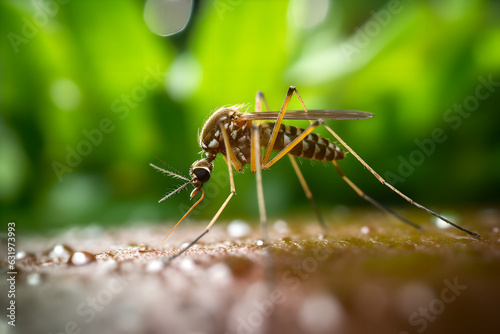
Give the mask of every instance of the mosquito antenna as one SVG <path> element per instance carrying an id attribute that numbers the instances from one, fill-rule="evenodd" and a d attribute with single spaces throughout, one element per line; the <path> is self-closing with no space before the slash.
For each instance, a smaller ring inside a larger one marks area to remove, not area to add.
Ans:
<path id="1" fill-rule="evenodd" d="M 167 174 L 174 178 L 181 179 L 186 181 L 190 181 L 190 179 L 189 179 L 181 173 L 171 166 L 167 164 L 158 158 L 157 159 L 165 165 L 171 170 L 164 169 L 157 166 L 151 163 L 150 162 L 150 166 L 162 172 L 163 173 Z"/>
<path id="2" fill-rule="evenodd" d="M 176 174 L 185 176 L 186 175 L 182 173 L 175 168 L 165 162 L 157 157 L 154 157 L 158 160 L 163 164 L 168 167 L 171 171 L 175 172 Z"/>
<path id="3" fill-rule="evenodd" d="M 205 194 L 203 189 L 200 190 L 202 190 L 202 194 L 200 198 L 197 201 L 184 215 L 179 221 L 171 230 L 163 240 L 161 243 L 162 245 L 163 243 L 173 231 L 188 214 L 201 202 L 204 197 L 204 193 Z"/>
<path id="4" fill-rule="evenodd" d="M 191 180 L 178 171 L 174 168 L 163 161 L 157 157 L 156 158 L 171 170 L 164 169 L 155 165 L 151 163 L 150 162 L 150 166 L 165 174 L 167 174 L 172 177 L 176 179 L 180 179 L 186 181 L 188 181 L 181 185 L 177 188 L 166 195 L 161 199 L 160 198 L 159 203 L 167 199 L 186 188 L 187 185 L 191 183 Z"/>
<path id="5" fill-rule="evenodd" d="M 166 195 L 161 199 L 157 202 L 160 203 L 165 200 L 169 198 L 175 194 L 178 193 L 184 189 L 191 182 L 186 182 L 177 188 Z"/>

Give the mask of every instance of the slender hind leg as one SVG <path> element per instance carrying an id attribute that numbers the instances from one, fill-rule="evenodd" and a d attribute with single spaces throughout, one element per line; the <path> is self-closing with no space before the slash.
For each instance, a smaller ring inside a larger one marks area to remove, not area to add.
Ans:
<path id="1" fill-rule="evenodd" d="M 361 197 L 370 203 L 382 210 L 396 217 L 400 220 L 419 230 L 423 230 L 422 227 L 403 217 L 375 200 L 367 195 L 348 178 L 344 174 L 338 165 L 336 160 L 333 160 L 332 162 L 336 168 L 343 180 Z"/>
<path id="2" fill-rule="evenodd" d="M 311 191 L 294 157 L 290 155 L 288 155 L 288 156 L 298 178 L 301 184 L 306 196 L 308 199 L 316 215 L 318 221 L 325 233 L 329 230 L 324 220 L 322 215 L 317 206 Z"/>
<path id="3" fill-rule="evenodd" d="M 375 176 L 382 184 L 386 186 L 408 202 L 413 205 L 442 220 L 454 227 L 462 231 L 475 237 L 479 238 L 481 236 L 479 234 L 468 230 L 452 222 L 446 218 L 440 215 L 420 204 L 414 201 L 390 184 L 384 179 L 371 167 L 353 150 L 343 141 L 341 137 L 336 134 L 329 126 L 325 124 L 323 120 L 318 120 L 336 139 L 345 148 L 365 167 L 369 170 L 371 174 Z M 354 188 L 353 185 L 355 186 L 342 172 L 339 168 L 335 161 L 334 164 L 341 175 L 346 182 L 357 192 L 356 188 L 360 191 L 358 187 Z M 397 218 L 401 219 L 403 217 L 396 215 Z M 403 219 L 404 222 L 408 223 L 406 219 Z M 372 201 L 362 196 L 364 198 L 371 202 Z M 388 212 L 395 214 L 389 210 Z M 411 223 L 412 227 L 415 224 Z M 373 203 L 377 206 L 379 205 Z"/>

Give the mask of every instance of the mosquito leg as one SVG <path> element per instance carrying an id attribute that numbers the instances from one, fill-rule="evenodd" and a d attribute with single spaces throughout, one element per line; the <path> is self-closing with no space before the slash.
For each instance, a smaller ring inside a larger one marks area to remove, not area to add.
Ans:
<path id="1" fill-rule="evenodd" d="M 177 253 L 172 256 L 167 258 L 163 261 L 168 262 L 169 262 L 177 257 L 181 255 L 185 252 L 200 240 L 204 235 L 208 233 L 218 218 L 229 202 L 232 197 L 235 193 L 235 191 L 231 191 L 231 192 L 226 199 L 215 215 L 205 229 L 205 231 L 192 241 L 184 248 Z"/>
<path id="2" fill-rule="evenodd" d="M 319 119 L 318 122 L 324 126 L 336 139 L 341 145 L 345 148 L 365 167 L 382 183 L 411 204 L 442 220 L 456 228 L 466 233 L 475 237 L 479 238 L 481 236 L 479 234 L 468 230 L 452 222 L 446 218 L 440 215 L 418 203 L 414 201 L 390 184 L 384 179 L 371 167 L 353 150 L 349 147 L 345 141 L 332 130 L 329 126 L 325 124 L 323 120 Z"/>
<path id="3" fill-rule="evenodd" d="M 266 246 L 269 242 L 267 223 L 267 216 L 265 206 L 264 196 L 262 182 L 261 158 L 262 150 L 260 146 L 260 129 L 259 127 L 260 121 L 257 121 L 251 125 L 251 168 L 252 172 L 256 173 L 257 194 L 260 217 L 260 221 L 262 234 Z M 267 110 L 268 108 L 267 101 L 265 100 L 264 95 L 261 91 L 258 91 L 256 97 L 255 112 L 262 112 L 262 102 L 264 101 Z"/>
<path id="4" fill-rule="evenodd" d="M 302 140 L 317 127 L 320 125 L 320 119 L 314 122 L 310 121 L 311 125 L 299 136 L 286 146 L 275 156 L 269 161 L 270 156 L 280 130 L 281 124 L 283 119 L 289 102 L 294 92 L 297 96 L 305 112 L 308 112 L 297 90 L 294 86 L 290 86 L 287 92 L 285 99 L 281 108 L 279 114 L 272 131 L 268 145 L 266 148 L 263 160 L 262 161 L 262 168 L 267 169 L 282 158 L 286 154 L 292 149 Z M 261 101 L 259 101 L 259 97 L 263 98 L 263 94 L 259 92 L 256 99 L 257 100 L 256 107 L 261 105 Z"/>
<path id="5" fill-rule="evenodd" d="M 396 217 L 396 218 L 413 227 L 420 230 L 424 230 L 422 227 L 403 217 L 390 209 L 386 207 L 367 195 L 348 178 L 344 174 L 338 165 L 336 160 L 333 160 L 332 162 L 336 168 L 343 180 L 361 197 L 375 206 L 384 211 Z"/>
<path id="6" fill-rule="evenodd" d="M 288 90 L 284 101 L 279 114 L 278 118 L 277 118 L 267 146 L 262 161 L 262 165 L 266 165 L 269 160 L 280 129 L 281 124 L 289 102 L 293 94 L 296 90 L 294 86 L 290 86 Z M 258 97 L 260 95 L 257 95 L 257 99 Z"/>
<path id="7" fill-rule="evenodd" d="M 230 180 L 230 193 L 215 215 L 214 216 L 205 229 L 206 230 L 202 233 L 192 241 L 184 248 L 177 253 L 172 256 L 165 259 L 164 262 L 169 262 L 174 259 L 181 255 L 185 252 L 200 240 L 204 235 L 208 233 L 229 202 L 234 195 L 236 191 L 235 190 L 234 180 L 232 168 L 232 160 L 241 170 L 241 167 L 234 158 L 233 152 L 229 143 L 229 137 L 225 128 L 221 122 L 219 126 L 224 137 L 224 141 L 226 148 L 226 155 L 225 159 L 227 163 Z"/>
<path id="8" fill-rule="evenodd" d="M 262 102 L 264 102 L 266 109 L 266 111 L 269 111 L 269 107 L 267 101 L 264 96 L 264 94 L 260 91 L 258 91 L 256 95 L 256 101 L 255 108 L 255 112 L 261 112 L 262 110 Z"/>
<path id="9" fill-rule="evenodd" d="M 168 263 L 170 262 L 184 253 L 200 240 L 203 236 L 209 232 L 209 230 L 205 229 L 206 230 L 202 233 L 192 241 L 185 247 L 180 250 L 180 251 L 173 255 L 164 259 L 163 260 L 164 263 Z"/>
<path id="10" fill-rule="evenodd" d="M 256 173 L 257 169 L 256 154 L 257 150 L 259 150 L 259 159 L 258 157 L 259 165 L 261 162 L 261 153 L 260 142 L 252 139 L 251 142 L 251 169 L 252 173 Z M 268 105 L 263 93 L 259 90 L 256 95 L 255 112 L 257 113 L 262 112 L 262 103 L 263 101 L 266 107 L 266 110 L 270 110 L 269 109 Z M 249 125 L 252 130 L 251 138 L 255 138 L 255 134 L 259 135 L 259 132 L 255 132 L 254 128 L 252 124 L 256 125 L 258 127 L 262 121 L 255 121 L 255 123 L 249 121 Z M 260 170 L 260 165 L 259 167 Z"/>
<path id="11" fill-rule="evenodd" d="M 266 282 L 267 282 L 266 287 L 270 294 L 275 288 L 274 263 L 270 251 L 269 244 L 270 240 L 269 239 L 267 219 L 262 181 L 261 156 L 262 150 L 260 146 L 260 130 L 258 123 L 251 126 L 251 159 L 255 164 L 252 169 L 256 174 L 256 178 L 258 202 L 262 235 L 265 247 L 264 266 L 265 270 Z M 258 98 L 260 93 L 263 100 L 263 94 L 259 91 Z"/>
<path id="12" fill-rule="evenodd" d="M 325 222 L 321 213 L 317 207 L 316 203 L 308 185 L 301 171 L 300 170 L 295 158 L 291 155 L 288 155 L 298 178 L 302 186 L 306 196 L 309 200 L 312 207 L 317 217 L 318 221 L 320 225 L 326 233 L 329 230 Z M 295 89 L 295 94 L 296 92 L 297 97 L 301 104 L 304 111 L 308 113 L 308 111 L 297 89 Z M 309 121 L 312 126 L 313 121 Z"/>
<path id="13" fill-rule="evenodd" d="M 266 245 L 269 243 L 269 240 L 267 224 L 267 218 L 265 206 L 264 196 L 262 182 L 262 176 L 260 163 L 256 163 L 256 176 L 257 192 L 260 217 L 261 228 L 264 241 Z M 260 137 L 259 133 L 260 131 L 259 126 L 254 124 L 252 127 L 252 153 L 255 157 L 254 161 L 260 162 L 261 150 L 259 143 L 260 143 Z"/>
<path id="14" fill-rule="evenodd" d="M 306 196 L 309 200 L 312 207 L 317 217 L 318 221 L 320 225 L 323 229 L 325 233 L 329 230 L 328 229 L 322 215 L 317 206 L 311 191 L 310 190 L 306 181 L 294 157 L 290 155 L 288 155 L 289 158 L 297 176 L 301 184 Z"/>

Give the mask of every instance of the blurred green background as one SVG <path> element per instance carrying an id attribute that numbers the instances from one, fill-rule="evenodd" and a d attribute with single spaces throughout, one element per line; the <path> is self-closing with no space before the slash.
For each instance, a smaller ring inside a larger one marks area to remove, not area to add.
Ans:
<path id="1" fill-rule="evenodd" d="M 498 206 L 500 178 L 499 112 L 500 90 L 500 6 L 498 1 L 472 0 L 422 1 L 268 1 L 241 1 L 233 0 L 195 1 L 188 27 L 176 34 L 162 38 L 148 29 L 143 16 L 145 1 L 13 0 L 0 3 L 1 61 L 0 176 L 1 221 L 16 221 L 18 230 L 39 232 L 76 225 L 176 221 L 191 203 L 186 191 L 158 205 L 157 201 L 178 183 L 147 166 L 158 157 L 186 174 L 192 162 L 200 158 L 197 134 L 210 112 L 223 105 L 254 103 L 256 90 L 263 90 L 272 110 L 279 110 L 288 87 L 295 84 L 309 109 L 333 108 L 362 110 L 375 113 L 373 119 L 356 121 L 332 121 L 328 122 L 371 166 L 412 198 L 432 208 L 458 208 L 466 206 Z M 287 158 L 263 173 L 268 213 L 275 217 L 310 208 Z M 333 166 L 303 160 L 301 169 L 327 218 L 337 205 L 357 206 L 366 204 L 339 178 Z M 248 170 L 235 176 L 237 194 L 220 219 L 238 218 L 256 222 L 258 218 L 254 175 Z M 406 205 L 404 201 L 379 184 L 351 155 L 340 163 L 347 175 L 371 196 L 391 206 Z M 205 204 L 190 219 L 210 219 L 229 192 L 225 162 L 218 157 Z M 166 12 L 164 22 L 176 19 L 176 12 Z M 301 109 L 295 98 L 289 108 Z M 309 123 L 295 122 L 300 127 Z"/>

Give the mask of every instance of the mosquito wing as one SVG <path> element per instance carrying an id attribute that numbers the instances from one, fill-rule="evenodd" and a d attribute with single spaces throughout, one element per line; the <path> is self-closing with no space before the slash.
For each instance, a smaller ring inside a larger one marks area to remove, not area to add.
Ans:
<path id="1" fill-rule="evenodd" d="M 316 120 L 320 118 L 322 119 L 335 120 L 354 120 L 370 118 L 374 115 L 368 112 L 349 110 L 310 110 L 306 112 L 302 110 L 287 110 L 284 115 L 284 120 Z M 272 112 L 262 112 L 244 113 L 241 117 L 242 120 L 275 120 L 278 118 L 279 112 L 270 111 Z"/>

